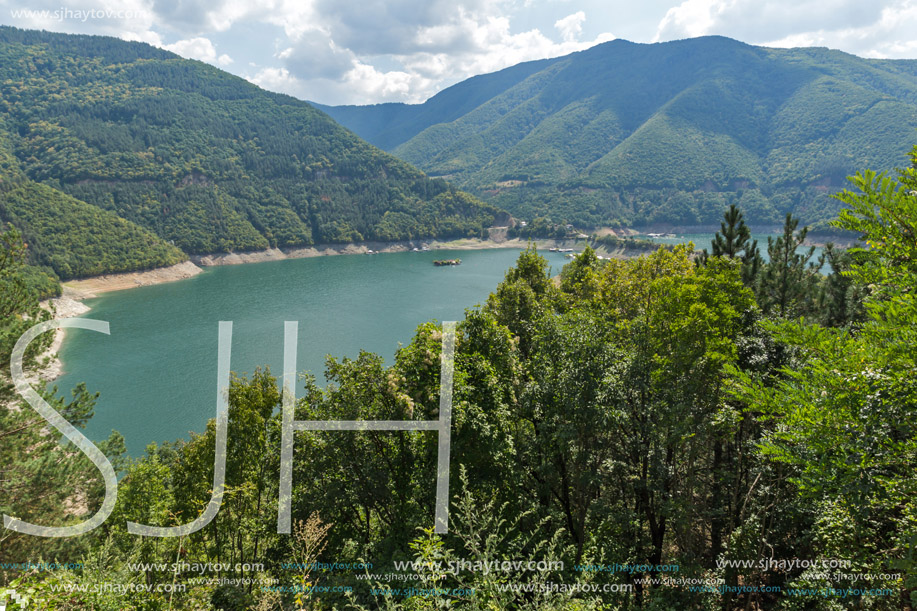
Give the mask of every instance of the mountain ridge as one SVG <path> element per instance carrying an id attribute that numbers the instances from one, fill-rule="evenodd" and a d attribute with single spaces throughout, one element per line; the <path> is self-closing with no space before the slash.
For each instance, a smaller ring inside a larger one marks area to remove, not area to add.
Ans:
<path id="1" fill-rule="evenodd" d="M 917 127 L 917 60 L 869 60 L 824 48 L 773 49 L 715 36 L 649 44 L 615 40 L 533 66 L 503 79 L 504 70 L 487 75 L 490 91 L 500 91 L 472 110 L 452 119 L 446 103 L 460 91 L 474 93 L 477 81 L 470 79 L 444 90 L 420 106 L 385 108 L 389 116 L 410 108 L 427 119 L 412 125 L 402 121 L 397 126 L 402 141 L 380 140 L 390 151 L 435 176 L 443 177 L 521 218 L 544 216 L 585 225 L 667 222 L 690 224 L 715 222 L 729 203 L 741 204 L 750 221 L 772 223 L 791 211 L 809 222 L 824 222 L 838 209 L 830 194 L 845 185 L 846 177 L 862 167 L 893 168 L 911 147 Z M 356 133 L 375 138 L 390 132 L 373 131 L 381 122 L 376 107 L 323 107 L 331 116 Z M 441 121 L 429 123 L 431 113 Z"/>

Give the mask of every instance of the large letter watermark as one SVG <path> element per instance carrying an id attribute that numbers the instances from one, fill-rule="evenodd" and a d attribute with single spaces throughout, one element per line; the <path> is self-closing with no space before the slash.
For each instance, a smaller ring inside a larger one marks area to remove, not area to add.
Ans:
<path id="1" fill-rule="evenodd" d="M 147 536 L 166 537 L 186 536 L 207 526 L 216 516 L 220 509 L 224 492 L 228 419 L 228 401 L 230 373 L 232 321 L 221 321 L 219 325 L 216 426 L 213 486 L 211 497 L 205 511 L 192 522 L 178 526 L 162 527 L 143 525 L 132 522 L 127 523 L 128 533 Z"/>
<path id="2" fill-rule="evenodd" d="M 105 486 L 105 496 L 101 507 L 91 518 L 81 523 L 64 527 L 55 527 L 35 525 L 7 515 L 3 516 L 5 528 L 25 534 L 44 537 L 70 537 L 87 533 L 103 523 L 108 517 L 114 508 L 117 496 L 117 479 L 116 474 L 109 460 L 91 441 L 55 410 L 34 390 L 26 379 L 23 370 L 24 355 L 29 344 L 39 335 L 49 330 L 61 328 L 81 328 L 109 334 L 109 323 L 104 321 L 74 318 L 69 319 L 45 321 L 37 324 L 24 333 L 15 344 L 11 357 L 11 373 L 16 392 L 48 422 L 68 439 L 89 458 L 102 474 Z"/>
<path id="3" fill-rule="evenodd" d="M 285 324 L 282 411 L 282 428 L 279 499 L 277 532 L 287 534 L 291 532 L 292 479 L 294 432 L 313 430 L 336 431 L 394 431 L 413 430 L 438 431 L 438 457 L 434 532 L 443 534 L 448 532 L 449 484 L 449 469 L 451 438 L 452 397 L 456 325 L 455 321 L 443 322 L 443 338 L 441 362 L 439 419 L 435 421 L 377 421 L 365 420 L 343 421 L 298 421 L 294 419 L 298 322 L 288 320 Z"/>

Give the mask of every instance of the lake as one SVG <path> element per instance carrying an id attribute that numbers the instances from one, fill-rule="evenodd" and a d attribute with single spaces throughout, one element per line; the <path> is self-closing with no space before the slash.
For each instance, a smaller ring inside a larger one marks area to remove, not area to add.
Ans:
<path id="1" fill-rule="evenodd" d="M 234 321 L 231 370 L 249 374 L 259 366 L 268 365 L 275 376 L 282 374 L 283 321 L 299 320 L 298 371 L 313 371 L 323 383 L 325 355 L 356 357 L 361 348 L 382 355 L 390 365 L 399 344 L 409 343 L 418 324 L 431 320 L 462 320 L 465 309 L 484 302 L 519 256 L 518 248 L 464 251 L 432 251 L 319 257 L 206 268 L 203 273 L 187 280 L 105 294 L 84 303 L 93 309 L 84 317 L 110 322 L 110 336 L 84 330 L 69 330 L 60 354 L 66 374 L 54 382 L 63 396 L 81 380 L 101 396 L 86 432 L 91 439 L 106 439 L 113 428 L 124 434 L 130 455 L 139 456 L 148 443 L 187 438 L 189 431 L 202 431 L 215 412 L 218 321 Z M 562 254 L 544 251 L 555 275 L 567 261 Z M 460 267 L 434 267 L 433 259 L 462 258 Z"/>
<path id="2" fill-rule="evenodd" d="M 114 428 L 124 435 L 130 455 L 139 456 L 148 443 L 187 438 L 189 431 L 202 431 L 215 411 L 218 321 L 234 321 L 231 367 L 234 372 L 248 374 L 266 364 L 277 377 L 281 372 L 284 320 L 299 320 L 298 371 L 312 371 L 322 383 L 326 355 L 355 358 L 362 349 L 382 355 L 390 365 L 399 344 L 409 343 L 418 324 L 431 320 L 462 320 L 465 309 L 483 302 L 517 260 L 519 249 L 411 252 L 320 257 L 208 268 L 188 280 L 109 293 L 85 302 L 91 309 L 86 317 L 110 322 L 111 336 L 84 330 L 69 330 L 60 354 L 66 374 L 54 382 L 63 396 L 81 380 L 101 396 L 86 432 L 91 439 L 105 439 Z M 709 248 L 712 234 L 691 234 L 655 240 L 669 244 L 692 240 L 697 248 Z M 542 251 L 556 275 L 567 261 L 563 254 Z M 432 260 L 462 258 L 461 266 L 435 267 Z"/>

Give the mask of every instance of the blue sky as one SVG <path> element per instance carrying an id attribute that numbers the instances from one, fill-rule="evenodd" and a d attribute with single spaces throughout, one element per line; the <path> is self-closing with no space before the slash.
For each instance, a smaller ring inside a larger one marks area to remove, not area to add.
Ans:
<path id="1" fill-rule="evenodd" d="M 826 46 L 869 58 L 917 58 L 917 0 L 364 0 L 360 3 L 337 0 L 114 0 L 0 0 L 0 24 L 71 33 L 101 34 L 146 42 L 217 66 L 271 90 L 327 104 L 362 104 L 392 101 L 420 102 L 446 87 L 471 76 L 500 69 L 524 61 L 562 55 L 617 38 L 646 43 L 717 34 L 765 46 Z"/>

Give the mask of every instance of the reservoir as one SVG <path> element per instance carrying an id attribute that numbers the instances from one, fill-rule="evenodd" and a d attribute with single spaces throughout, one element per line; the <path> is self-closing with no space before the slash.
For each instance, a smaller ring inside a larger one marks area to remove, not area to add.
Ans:
<path id="1" fill-rule="evenodd" d="M 484 302 L 517 259 L 520 249 L 408 252 L 367 255 L 328 256 L 206 268 L 201 274 L 186 280 L 110 293 L 84 302 L 92 309 L 85 317 L 110 322 L 110 336 L 84 330 L 69 330 L 60 354 L 65 374 L 55 382 L 59 395 L 69 397 L 70 389 L 80 382 L 101 395 L 86 431 L 91 440 L 105 440 L 113 429 L 124 435 L 129 454 L 139 457 L 149 442 L 173 441 L 203 430 L 208 419 L 215 415 L 216 396 L 218 321 L 233 321 L 231 368 L 236 374 L 250 374 L 258 367 L 268 366 L 275 377 L 281 376 L 284 321 L 299 321 L 298 370 L 312 372 L 323 386 L 326 355 L 355 358 L 363 350 L 380 354 L 389 366 L 399 345 L 409 343 L 417 326 L 427 321 L 463 320 L 465 309 Z M 697 248 L 709 248 L 712 234 L 690 234 L 656 240 L 667 245 L 693 240 Z M 542 249 L 555 276 L 569 260 L 563 254 Z M 434 266 L 434 260 L 461 258 L 461 266 Z M 767 237 L 758 237 L 765 259 Z"/>
<path id="2" fill-rule="evenodd" d="M 77 383 L 85 382 L 89 391 L 101 394 L 85 433 L 93 440 L 106 439 L 113 428 L 124 434 L 129 454 L 139 457 L 148 443 L 188 438 L 190 431 L 200 432 L 215 414 L 216 398 L 218 321 L 233 321 L 231 371 L 250 374 L 259 366 L 269 366 L 273 375 L 281 376 L 284 320 L 299 321 L 298 371 L 312 371 L 323 385 L 325 355 L 355 358 L 362 349 L 382 355 L 389 366 L 399 345 L 409 343 L 417 326 L 427 321 L 462 320 L 465 309 L 484 302 L 517 259 L 519 249 L 405 252 L 370 255 L 330 256 L 208 268 L 195 277 L 176 282 L 109 293 L 85 302 L 92 310 L 84 317 L 110 322 L 110 336 L 85 330 L 69 330 L 60 354 L 66 373 L 54 383 L 65 398 Z M 556 275 L 567 261 L 562 254 L 543 251 Z M 460 258 L 462 265 L 435 267 L 433 260 Z"/>

